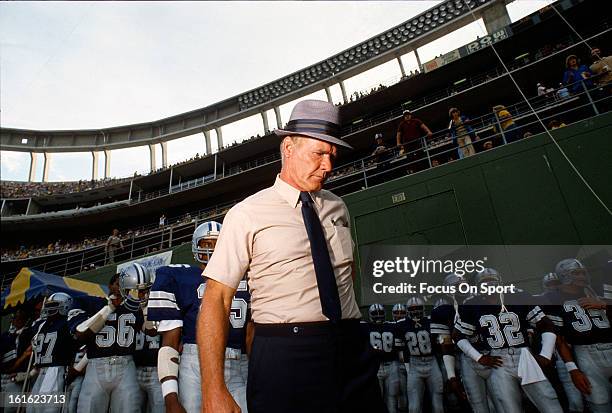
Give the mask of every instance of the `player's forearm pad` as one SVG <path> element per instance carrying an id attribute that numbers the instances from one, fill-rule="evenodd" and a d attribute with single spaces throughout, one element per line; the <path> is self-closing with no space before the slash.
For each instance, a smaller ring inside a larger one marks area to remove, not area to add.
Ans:
<path id="1" fill-rule="evenodd" d="M 163 397 L 172 393 L 178 393 L 178 384 L 176 379 L 179 373 L 179 363 L 180 357 L 178 351 L 172 347 L 168 346 L 162 346 L 158 353 L 158 377 L 161 383 L 162 393 Z M 162 381 L 167 378 L 172 378 L 165 381 Z"/>
<path id="2" fill-rule="evenodd" d="M 104 326 L 108 317 L 115 309 L 109 304 L 104 307 L 97 313 L 77 326 L 77 331 L 81 333 L 85 333 L 88 329 L 97 334 Z"/>
<path id="3" fill-rule="evenodd" d="M 78 372 L 82 372 L 85 368 L 87 365 L 89 360 L 88 359 L 86 353 L 79 361 L 79 362 L 74 365 L 74 369 L 78 371 Z"/>
<path id="4" fill-rule="evenodd" d="M 443 355 L 443 361 L 447 374 L 447 378 L 450 379 L 455 377 L 455 356 L 451 355 Z"/>
<path id="5" fill-rule="evenodd" d="M 180 358 L 179 354 L 177 350 L 169 346 L 164 346 L 159 349 L 158 355 L 158 375 L 160 382 L 165 378 L 171 377 L 176 378 L 178 377 L 179 369 L 179 362 Z"/>
<path id="6" fill-rule="evenodd" d="M 541 337 L 542 345 L 540 356 L 544 357 L 549 360 L 551 359 L 555 348 L 556 340 L 556 334 L 549 332 L 544 332 Z"/>
<path id="7" fill-rule="evenodd" d="M 457 345 L 464 353 L 466 355 L 472 359 L 477 362 L 482 356 L 482 354 L 472 346 L 472 344 L 465 338 L 458 341 Z"/>

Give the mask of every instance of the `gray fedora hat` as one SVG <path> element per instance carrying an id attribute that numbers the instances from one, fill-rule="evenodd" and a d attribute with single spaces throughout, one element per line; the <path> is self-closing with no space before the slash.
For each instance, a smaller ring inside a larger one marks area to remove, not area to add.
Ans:
<path id="1" fill-rule="evenodd" d="M 282 137 L 294 135 L 300 135 L 324 141 L 335 145 L 339 145 L 350 149 L 354 149 L 349 144 L 343 141 L 340 137 L 340 122 L 339 109 L 329 102 L 318 100 L 304 100 L 297 103 L 293 109 L 289 121 L 284 129 L 275 129 L 274 132 L 277 136 Z"/>

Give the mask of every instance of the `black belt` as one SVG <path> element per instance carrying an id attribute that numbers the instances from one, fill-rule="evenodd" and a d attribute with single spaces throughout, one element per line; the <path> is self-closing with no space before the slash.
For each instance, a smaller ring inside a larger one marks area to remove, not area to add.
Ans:
<path id="1" fill-rule="evenodd" d="M 345 319 L 335 323 L 328 321 L 293 323 L 274 323 L 266 324 L 254 323 L 256 336 L 271 337 L 287 337 L 324 335 L 333 334 L 353 328 L 357 328 L 359 324 L 360 319 Z"/>

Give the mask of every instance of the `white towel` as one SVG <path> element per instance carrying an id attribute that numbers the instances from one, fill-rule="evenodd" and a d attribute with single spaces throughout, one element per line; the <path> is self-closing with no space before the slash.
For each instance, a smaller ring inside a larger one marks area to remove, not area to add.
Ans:
<path id="1" fill-rule="evenodd" d="M 46 370 L 45 376 L 38 393 L 42 394 L 57 392 L 58 390 L 58 378 L 60 371 L 61 366 L 57 366 L 53 367 L 48 367 Z"/>
<path id="2" fill-rule="evenodd" d="M 521 385 L 525 385 L 542 381 L 547 380 L 542 370 L 530 351 L 528 347 L 522 347 L 521 352 L 518 368 L 518 375 L 521 379 Z"/>

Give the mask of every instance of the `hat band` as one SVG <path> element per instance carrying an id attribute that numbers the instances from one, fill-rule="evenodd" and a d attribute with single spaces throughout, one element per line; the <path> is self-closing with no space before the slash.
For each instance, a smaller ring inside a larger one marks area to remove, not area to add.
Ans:
<path id="1" fill-rule="evenodd" d="M 285 130 L 298 133 L 318 133 L 327 135 L 338 138 L 340 134 L 340 129 L 339 125 L 331 122 L 320 120 L 315 120 L 302 119 L 298 120 L 290 120 L 285 128 Z"/>

